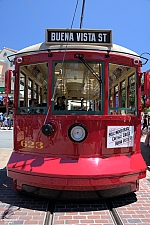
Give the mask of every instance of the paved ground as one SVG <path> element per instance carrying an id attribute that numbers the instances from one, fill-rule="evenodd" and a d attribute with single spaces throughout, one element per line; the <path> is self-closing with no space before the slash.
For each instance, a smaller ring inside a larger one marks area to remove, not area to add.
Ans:
<path id="1" fill-rule="evenodd" d="M 13 149 L 13 129 L 9 130 L 4 130 L 2 127 L 0 130 L 0 169 L 6 168 L 5 167 L 6 165 Z"/>
<path id="2" fill-rule="evenodd" d="M 13 149 L 13 130 L 6 130 L 0 129 L 0 149 L 4 149 L 2 148 L 9 149 Z"/>
<path id="3" fill-rule="evenodd" d="M 146 134 L 142 136 L 141 139 L 141 152 L 144 159 L 147 165 L 147 178 L 149 178 L 150 180 L 150 146 L 145 146 L 144 143 L 146 138 Z"/>
<path id="4" fill-rule="evenodd" d="M 8 148 L 1 148 L 1 131 L 0 134 L 0 198 L 0 224 L 5 225 L 20 224 L 27 225 L 32 224 L 37 225 L 43 225 L 46 217 L 46 213 L 48 205 L 49 204 L 48 199 L 37 198 L 26 195 L 21 195 L 14 191 L 12 187 L 12 179 L 6 177 L 6 165 L 12 151 L 12 147 Z M 124 225 L 132 224 L 137 225 L 141 224 L 144 225 L 149 225 L 150 223 L 150 160 L 149 156 L 150 154 L 150 147 L 145 146 L 144 143 L 146 136 L 146 134 L 141 137 L 141 151 L 144 158 L 146 162 L 148 167 L 147 172 L 147 178 L 140 180 L 140 190 L 136 194 L 128 195 L 130 196 L 116 198 L 113 204 L 117 210 L 122 220 Z M 66 224 L 77 225 L 89 225 L 93 224 L 98 225 L 113 225 L 111 217 L 108 213 L 107 208 L 103 202 L 101 204 L 99 201 L 94 203 L 69 203 L 59 202 L 56 204 L 53 224 L 58 225 Z M 11 132 L 9 132 L 4 142 L 7 142 L 11 135 Z M 4 131 L 5 133 L 10 131 Z M 7 145 L 4 146 L 8 147 Z"/>
<path id="5" fill-rule="evenodd" d="M 0 149 L 0 169 L 4 169 L 5 168 L 9 158 L 12 152 L 12 149 Z"/>

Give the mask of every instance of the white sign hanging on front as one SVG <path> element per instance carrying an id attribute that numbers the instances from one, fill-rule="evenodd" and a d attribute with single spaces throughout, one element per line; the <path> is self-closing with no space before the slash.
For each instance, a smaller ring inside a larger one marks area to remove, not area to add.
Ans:
<path id="1" fill-rule="evenodd" d="M 130 147 L 134 145 L 134 126 L 108 126 L 107 129 L 107 148 L 115 148 Z"/>

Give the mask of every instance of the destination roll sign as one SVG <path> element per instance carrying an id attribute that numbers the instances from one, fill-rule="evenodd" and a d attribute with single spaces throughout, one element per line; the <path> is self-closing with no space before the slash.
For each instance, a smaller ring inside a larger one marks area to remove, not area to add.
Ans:
<path id="1" fill-rule="evenodd" d="M 46 43 L 49 44 L 62 44 L 66 43 L 71 44 L 87 44 L 102 45 L 109 46 L 107 45 L 112 45 L 112 31 L 110 30 L 96 30 L 72 29 L 73 30 L 65 29 L 46 29 Z"/>

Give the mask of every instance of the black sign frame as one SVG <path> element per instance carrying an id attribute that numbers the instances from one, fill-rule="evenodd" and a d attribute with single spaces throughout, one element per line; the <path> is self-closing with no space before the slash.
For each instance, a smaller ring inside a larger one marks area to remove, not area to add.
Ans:
<path id="1" fill-rule="evenodd" d="M 85 44 L 85 45 L 90 44 L 90 45 L 111 46 L 112 44 L 112 30 L 105 30 L 81 29 L 46 29 L 46 41 L 45 39 L 46 44 L 50 45 L 63 44 Z"/>

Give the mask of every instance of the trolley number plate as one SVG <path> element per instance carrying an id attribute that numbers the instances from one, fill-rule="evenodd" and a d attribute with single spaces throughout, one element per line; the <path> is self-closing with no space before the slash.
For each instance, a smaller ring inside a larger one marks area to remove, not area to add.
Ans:
<path id="1" fill-rule="evenodd" d="M 43 149 L 43 142 L 35 142 L 31 140 L 27 141 L 23 140 L 21 142 L 21 146 L 24 147 L 30 148 L 33 149 L 34 148 L 39 149 Z"/>

